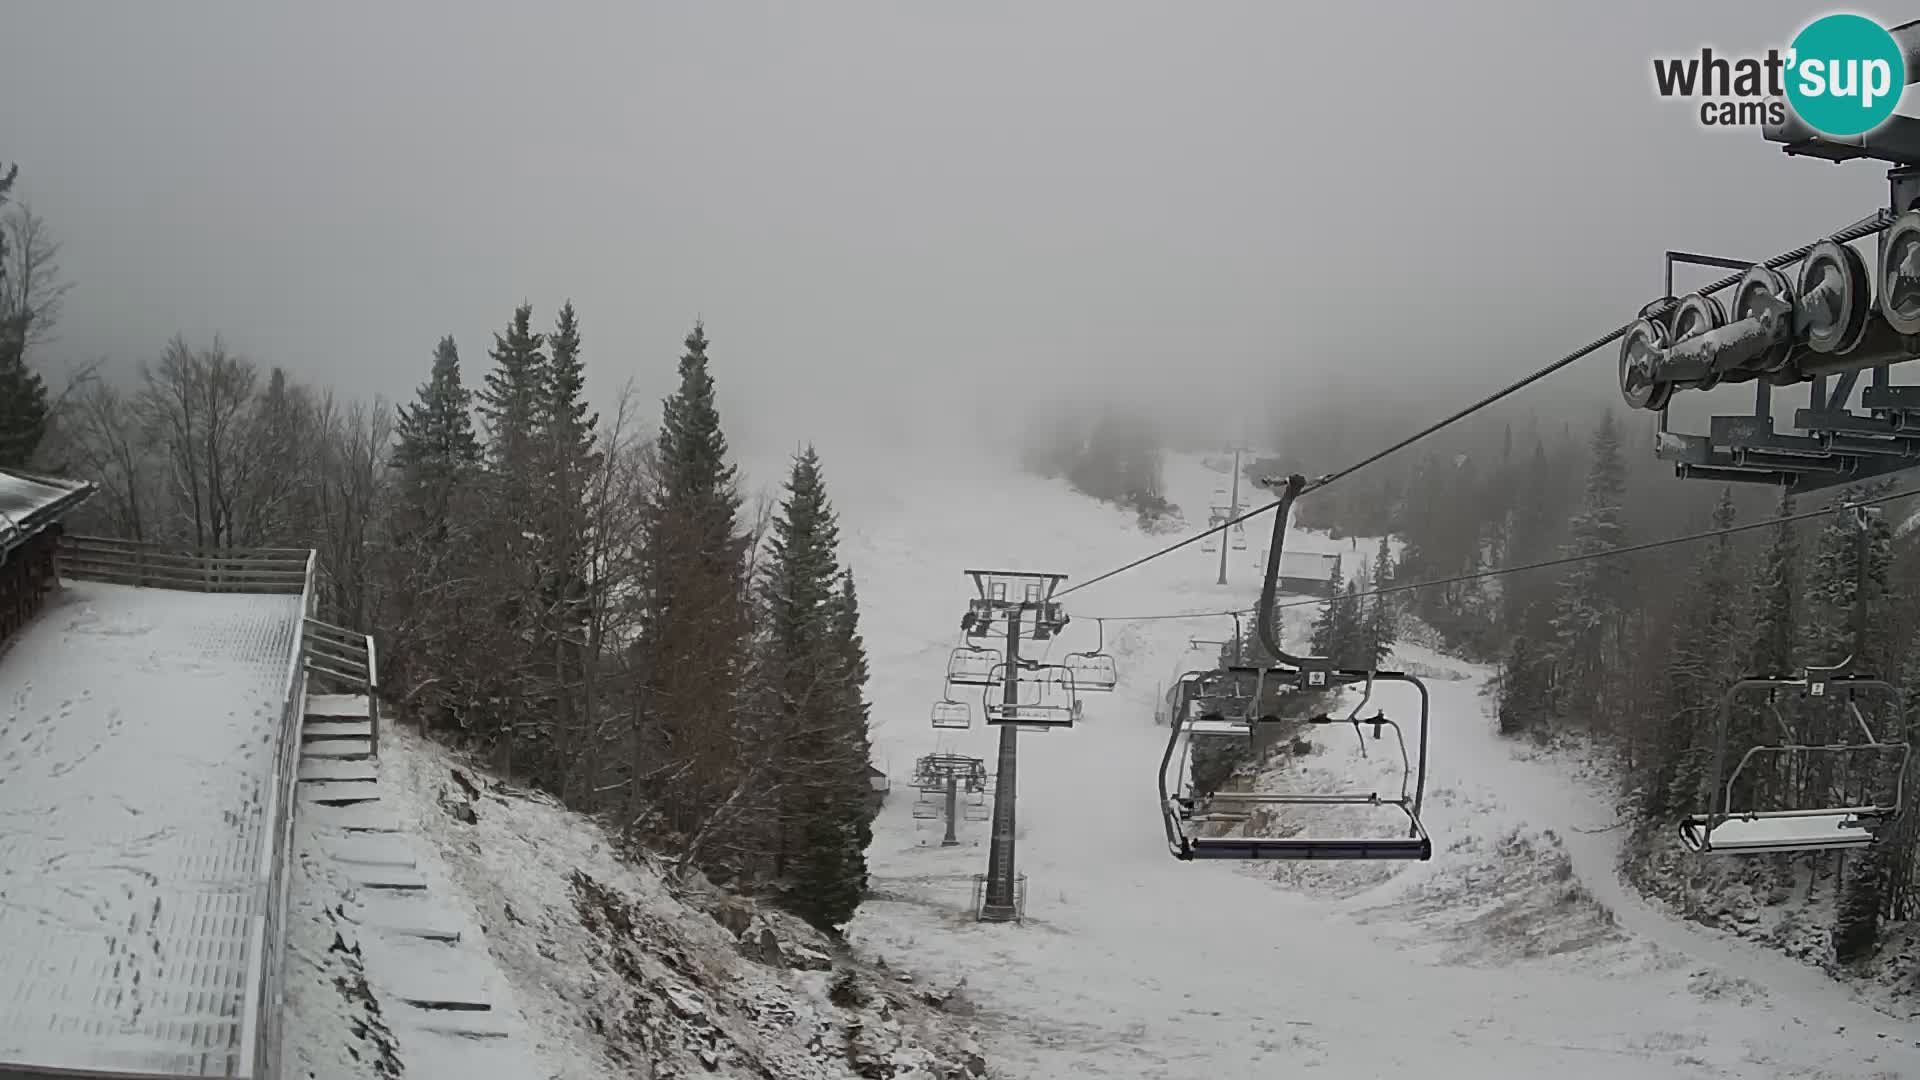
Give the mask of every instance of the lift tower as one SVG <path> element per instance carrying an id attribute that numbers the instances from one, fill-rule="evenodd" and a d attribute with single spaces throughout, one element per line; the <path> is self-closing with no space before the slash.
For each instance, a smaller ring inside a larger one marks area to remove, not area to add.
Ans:
<path id="1" fill-rule="evenodd" d="M 981 921 L 996 922 L 1016 921 L 1020 916 L 1016 887 L 1015 846 L 1018 730 L 1029 718 L 1019 699 L 1020 642 L 1051 640 L 1068 622 L 1061 605 L 1052 599 L 1053 593 L 1067 575 L 1002 571 L 968 570 L 978 591 L 961 623 L 968 639 L 987 640 L 998 636 L 1003 642 L 1005 675 L 1000 707 L 988 709 L 987 723 L 1000 726 L 988 866 L 983 897 L 978 916 Z"/>

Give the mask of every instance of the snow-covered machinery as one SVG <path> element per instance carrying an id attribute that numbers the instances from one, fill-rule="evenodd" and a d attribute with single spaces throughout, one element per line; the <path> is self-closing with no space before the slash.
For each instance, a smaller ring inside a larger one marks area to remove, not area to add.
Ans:
<path id="1" fill-rule="evenodd" d="M 1621 333 L 1617 376 L 1627 404 L 1659 413 L 1655 452 L 1683 477 L 1764 483 L 1806 492 L 1920 466 L 1920 386 L 1894 386 L 1889 369 L 1920 356 L 1920 120 L 1897 116 L 1871 134 L 1840 141 L 1821 136 L 1794 119 L 1763 129 L 1790 154 L 1831 160 L 1874 159 L 1890 163 L 1888 206 L 1835 233 L 1763 263 L 1667 251 L 1664 296 L 1645 305 Z M 1677 432 L 1669 426 L 1669 404 L 1675 393 L 1743 382 L 1754 383 L 1753 407 L 1743 414 L 1711 416 L 1706 433 Z M 1685 296 L 1675 296 L 1673 275 L 1676 264 L 1732 269 L 1733 274 Z M 1772 390 L 1803 383 L 1809 387 L 1806 407 L 1791 412 L 1788 431 L 1777 431 Z M 1878 252 L 1868 257 L 1852 245 L 1878 236 Z"/>
<path id="2" fill-rule="evenodd" d="M 1682 844 L 1695 853 L 1757 854 L 1838 849 L 1869 846 L 1899 811 L 1910 754 L 1909 743 L 1877 734 L 1859 706 L 1862 696 L 1890 702 L 1890 724 L 1903 724 L 1903 694 L 1884 680 L 1839 675 L 1836 668 L 1808 668 L 1800 679 L 1742 679 L 1723 696 L 1719 711 L 1708 791 L 1713 799 L 1707 811 L 1687 816 L 1678 824 Z M 1732 746 L 1735 713 L 1742 701 L 1758 696 L 1772 727 L 1744 749 Z M 1784 692 L 1803 716 L 1801 731 L 1788 722 L 1780 704 Z M 1824 729 L 1818 736 L 1802 733 L 1811 725 Z M 1773 809 L 1754 808 L 1762 800 L 1775 804 Z M 1737 750 L 1739 756 L 1728 769 L 1728 757 Z"/>

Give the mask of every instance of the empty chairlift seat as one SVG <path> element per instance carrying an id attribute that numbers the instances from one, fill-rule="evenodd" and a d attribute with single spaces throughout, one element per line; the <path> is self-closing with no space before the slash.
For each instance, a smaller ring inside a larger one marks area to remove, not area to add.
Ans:
<path id="1" fill-rule="evenodd" d="M 1885 812 L 1871 807 L 1852 808 L 1799 812 L 1758 813 L 1738 816 L 1692 815 L 1682 821 L 1679 828 L 1682 845 L 1694 853 L 1714 852 L 1752 854 L 1848 849 L 1872 845 Z"/>
<path id="2" fill-rule="evenodd" d="M 1117 685 L 1117 668 L 1112 656 L 1097 652 L 1089 653 L 1069 653 L 1062 662 L 1071 676 L 1074 688 L 1078 691 L 1100 692 L 1113 690 Z"/>
<path id="3" fill-rule="evenodd" d="M 1076 700 L 1069 703 L 1045 703 L 1015 704 L 987 703 L 987 724 L 993 725 L 1014 724 L 1025 730 L 1043 731 L 1058 728 L 1070 728 L 1082 718 L 1082 704 Z"/>
<path id="4" fill-rule="evenodd" d="M 1746 679 L 1735 684 L 1722 698 L 1708 790 L 1713 795 L 1709 810 L 1685 816 L 1677 825 L 1682 846 L 1697 854 L 1758 854 L 1835 850 L 1871 846 L 1902 805 L 1910 748 L 1904 738 L 1878 736 L 1857 703 L 1863 695 L 1888 701 L 1895 725 L 1904 711 L 1903 695 L 1892 685 L 1879 679 L 1840 676 L 1832 669 L 1814 667 L 1798 679 Z M 1823 785 L 1835 795 L 1809 805 L 1760 808 L 1751 805 L 1764 783 L 1739 783 L 1755 760 L 1783 760 L 1788 766 L 1818 758 L 1832 763 L 1836 779 L 1851 776 L 1864 787 L 1881 788 L 1841 797 L 1833 784 Z M 1781 741 L 1747 747 L 1727 770 L 1733 709 L 1740 698 L 1764 695 L 1762 705 Z M 1838 733 L 1813 740 L 1802 738 L 1779 706 L 1782 692 L 1797 700 L 1841 710 L 1839 730 L 1851 730 L 1852 741 L 1842 741 Z"/>
<path id="5" fill-rule="evenodd" d="M 964 647 L 952 651 L 947 670 L 948 685 L 994 687 L 1004 683 L 1005 667 L 1001 652 L 996 649 Z"/>
<path id="6" fill-rule="evenodd" d="M 972 712 L 968 703 L 961 701 L 943 700 L 933 704 L 931 712 L 931 724 L 933 728 L 942 729 L 965 730 L 971 727 Z"/>
<path id="7" fill-rule="evenodd" d="M 1315 685 L 1367 682 L 1367 694 L 1346 718 L 1336 720 L 1323 716 L 1311 722 L 1373 728 L 1376 736 L 1390 729 L 1401 754 L 1401 783 L 1397 797 L 1373 792 L 1333 793 L 1216 792 L 1191 790 L 1186 748 L 1197 737 L 1231 734 L 1244 738 L 1255 720 L 1232 722 L 1212 711 L 1173 727 L 1162 762 L 1159 783 L 1165 831 L 1171 854 L 1182 860 L 1430 860 L 1433 843 L 1420 819 L 1427 738 L 1427 694 L 1417 678 L 1398 673 L 1310 672 L 1273 669 L 1272 679 L 1307 686 L 1312 675 L 1323 676 Z M 1385 835 L 1193 836 L 1190 825 L 1250 822 L 1252 808 L 1324 808 L 1339 806 L 1374 808 L 1390 813 L 1398 824 Z M 1397 723 L 1381 713 L 1367 719 L 1358 718 L 1376 682 L 1405 682 L 1419 690 L 1420 716 L 1416 757 Z M 1229 805 L 1233 813 L 1216 813 L 1216 803 Z M 1195 687 L 1204 686 L 1204 675 L 1191 681 Z"/>

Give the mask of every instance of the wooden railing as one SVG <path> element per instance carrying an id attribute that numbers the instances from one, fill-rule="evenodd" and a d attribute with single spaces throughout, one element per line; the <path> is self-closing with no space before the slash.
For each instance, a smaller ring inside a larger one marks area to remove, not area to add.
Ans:
<path id="1" fill-rule="evenodd" d="M 309 591 L 308 568 L 311 552 L 305 549 L 273 548 L 235 548 L 201 551 L 174 549 L 148 543 L 91 536 L 62 535 L 59 550 L 59 573 L 66 578 L 187 591 L 298 594 Z"/>
<path id="2" fill-rule="evenodd" d="M 343 693 L 364 694 L 368 702 L 368 718 L 370 725 L 370 747 L 374 757 L 378 758 L 380 739 L 379 693 L 376 646 L 373 637 L 309 617 L 305 621 L 303 643 L 306 670 Z"/>
<path id="3" fill-rule="evenodd" d="M 258 867 L 258 909 L 255 915 L 248 967 L 251 996 L 246 1002 L 242 1028 L 241 1063 L 235 1075 L 252 1080 L 276 1080 L 280 1072 L 285 1012 L 286 961 L 297 784 L 297 767 L 308 682 L 308 628 L 318 604 L 316 589 L 317 552 L 304 552 L 300 577 L 301 615 L 287 665 L 279 722 L 280 743 L 269 788 L 266 818 L 268 828 Z M 217 589 L 213 591 L 269 591 L 258 589 Z"/>
<path id="4" fill-rule="evenodd" d="M 280 743 L 267 793 L 266 834 L 256 872 L 257 898 L 248 947 L 248 979 L 238 1063 L 231 1075 L 248 1080 L 272 1080 L 279 1075 L 281 1062 L 298 757 L 310 677 L 342 692 L 367 695 L 374 753 L 379 741 L 377 660 L 373 638 L 317 620 L 320 574 L 316 553 L 308 549 L 242 548 L 194 551 L 105 537 L 66 535 L 59 540 L 58 573 L 65 578 L 154 588 L 219 593 L 268 593 L 300 596 L 300 617 L 289 657 L 279 720 Z"/>

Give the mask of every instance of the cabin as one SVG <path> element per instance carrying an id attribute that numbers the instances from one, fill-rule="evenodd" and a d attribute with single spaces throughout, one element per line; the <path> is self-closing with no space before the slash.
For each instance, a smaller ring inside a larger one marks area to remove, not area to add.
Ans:
<path id="1" fill-rule="evenodd" d="M 1332 593 L 1332 581 L 1341 564 L 1341 556 L 1334 554 L 1282 550 L 1278 578 L 1278 590 L 1283 593 L 1325 597 Z"/>

